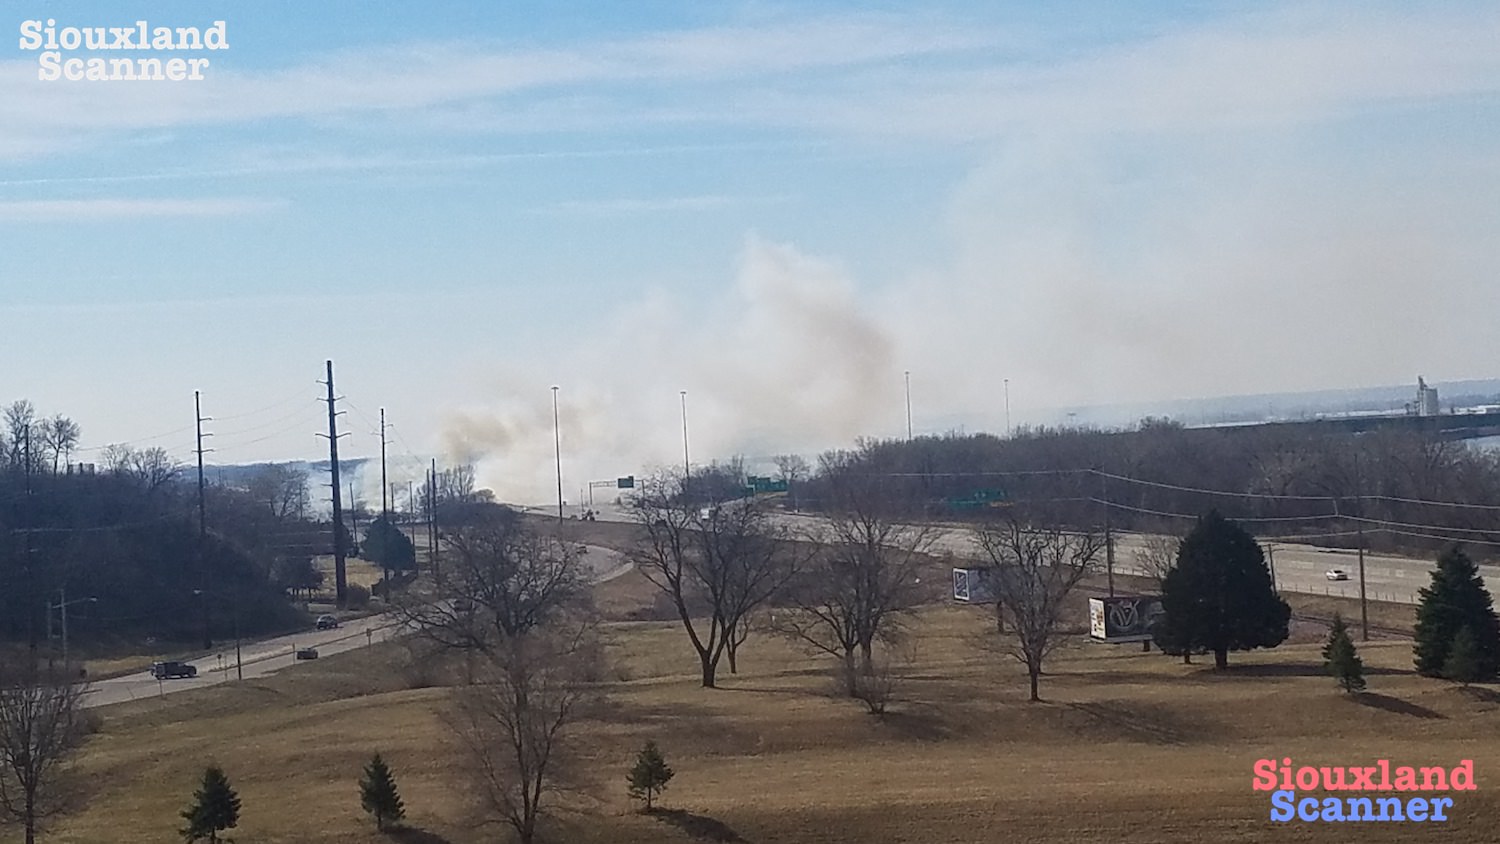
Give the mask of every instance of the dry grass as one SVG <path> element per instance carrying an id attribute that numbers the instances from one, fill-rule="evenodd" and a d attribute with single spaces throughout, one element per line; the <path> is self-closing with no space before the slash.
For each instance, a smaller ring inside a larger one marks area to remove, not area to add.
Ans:
<path id="1" fill-rule="evenodd" d="M 357 557 L 347 557 L 345 567 L 347 583 L 356 584 L 371 589 L 383 576 L 383 571 L 375 564 Z M 329 590 L 333 588 L 336 562 L 331 554 L 314 557 L 314 566 L 325 574 L 324 589 Z"/>
<path id="2" fill-rule="evenodd" d="M 1056 654 L 1042 683 L 1043 703 L 1026 704 L 1023 671 L 977 644 L 989 617 L 971 608 L 937 607 L 924 611 L 915 623 L 916 657 L 886 718 L 873 718 L 856 702 L 828 697 L 828 664 L 775 639 L 753 638 L 742 655 L 740 676 L 723 675 L 719 691 L 698 688 L 694 658 L 678 626 L 665 622 L 614 622 L 605 629 L 620 681 L 608 683 L 609 699 L 580 727 L 577 748 L 593 780 L 592 798 L 569 798 L 548 840 L 584 844 L 726 841 L 837 844 L 860 842 L 996 842 L 1407 841 L 1418 832 L 1451 841 L 1488 841 L 1500 824 L 1500 800 L 1488 786 L 1500 768 L 1500 706 L 1491 691 L 1468 692 L 1412 675 L 1409 644 L 1387 640 L 1362 647 L 1372 692 L 1361 701 L 1341 696 L 1320 669 L 1316 641 L 1234 656 L 1224 675 L 1130 646 L 1073 645 Z M 170 841 L 197 777 L 210 760 L 223 765 L 245 802 L 237 840 L 261 842 L 384 842 L 360 814 L 355 781 L 370 752 L 378 748 L 395 769 L 412 824 L 428 844 L 506 840 L 504 830 L 475 824 L 461 763 L 444 727 L 446 688 L 406 689 L 403 649 L 393 645 L 331 657 L 276 677 L 113 708 L 77 763 L 90 789 L 86 807 L 60 823 L 47 841 L 84 843 Z M 1268 795 L 1250 790 L 1252 763 L 1262 757 L 1290 756 L 1312 764 L 1355 764 L 1383 756 L 1404 763 L 1447 764 L 1474 758 L 1481 791 L 1460 794 L 1448 824 L 1280 825 L 1268 822 Z M 656 739 L 678 773 L 664 799 L 672 815 L 640 816 L 624 795 L 624 770 L 646 739 Z M 639 584 L 625 580 L 600 599 L 622 612 L 647 599 Z"/>

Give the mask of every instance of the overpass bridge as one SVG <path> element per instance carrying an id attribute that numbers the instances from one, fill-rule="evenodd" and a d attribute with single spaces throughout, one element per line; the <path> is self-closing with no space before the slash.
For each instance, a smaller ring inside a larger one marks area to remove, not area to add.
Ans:
<path id="1" fill-rule="evenodd" d="M 1426 433 L 1442 440 L 1464 440 L 1500 436 L 1500 412 L 1476 412 L 1427 415 L 1400 414 L 1382 415 L 1358 415 L 1211 426 L 1212 428 L 1242 430 L 1252 428 L 1276 427 L 1283 430 L 1304 429 L 1309 433 L 1333 433 L 1356 434 L 1386 430 Z"/>

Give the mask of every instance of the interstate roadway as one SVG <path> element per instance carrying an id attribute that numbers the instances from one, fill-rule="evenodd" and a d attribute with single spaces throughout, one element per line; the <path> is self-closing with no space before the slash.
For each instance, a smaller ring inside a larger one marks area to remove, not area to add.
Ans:
<path id="1" fill-rule="evenodd" d="M 1277 586 L 1281 591 L 1352 598 L 1359 598 L 1357 552 L 1325 549 L 1303 544 L 1271 542 L 1271 555 Z M 1365 554 L 1365 581 L 1368 599 L 1414 604 L 1418 599 L 1418 590 L 1429 583 L 1435 560 L 1388 555 Z M 944 527 L 935 542 L 937 549 L 953 553 L 959 566 L 965 560 L 976 560 L 982 557 L 971 530 L 963 527 Z M 1142 574 L 1135 555 L 1142 549 L 1144 536 L 1135 534 L 1115 534 L 1115 572 L 1125 574 Z M 817 536 L 823 519 L 805 514 L 787 514 L 781 517 L 785 523 Z M 613 504 L 595 507 L 596 518 L 607 521 L 630 521 L 629 512 Z M 1480 570 L 1492 595 L 1500 586 L 1500 567 L 1481 566 Z M 1332 569 L 1344 570 L 1350 579 L 1344 581 L 1330 581 L 1325 574 Z"/>

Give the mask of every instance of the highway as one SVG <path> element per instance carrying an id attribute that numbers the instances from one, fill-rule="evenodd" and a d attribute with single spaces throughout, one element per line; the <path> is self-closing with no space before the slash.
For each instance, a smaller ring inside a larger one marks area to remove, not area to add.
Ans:
<path id="1" fill-rule="evenodd" d="M 295 650 L 310 647 L 316 649 L 321 657 L 384 641 L 400 633 L 398 619 L 391 612 L 353 620 L 331 630 L 310 630 L 263 640 L 243 642 L 240 649 L 240 667 L 246 680 L 308 663 L 294 659 Z M 158 680 L 152 676 L 147 665 L 139 672 L 90 683 L 85 693 L 84 707 L 97 707 L 230 682 L 237 679 L 235 645 L 233 639 L 218 642 L 214 655 L 189 661 L 199 671 L 195 678 Z M 584 559 L 590 580 L 597 583 L 608 581 L 629 571 L 630 566 L 618 551 L 588 545 Z"/>
<path id="2" fill-rule="evenodd" d="M 1331 550 L 1301 544 L 1270 541 L 1270 547 L 1277 587 L 1280 591 L 1359 598 L 1358 559 L 1355 551 Z M 1371 600 L 1416 604 L 1419 589 L 1429 584 L 1435 560 L 1387 555 L 1365 554 L 1365 580 L 1367 597 Z M 970 529 L 955 526 L 942 528 L 935 542 L 935 550 L 952 552 L 960 566 L 964 560 L 981 560 L 983 556 Z M 1143 548 L 1144 535 L 1122 533 L 1115 536 L 1115 572 L 1123 574 L 1144 574 L 1136 561 L 1136 553 Z M 815 537 L 825 533 L 820 527 L 825 520 L 810 514 L 784 514 L 779 516 L 783 523 L 800 529 Z M 630 512 L 614 504 L 595 507 L 596 518 L 605 521 L 631 521 Z M 1480 565 L 1480 572 L 1493 595 L 1500 586 L 1500 567 Z M 1341 569 L 1349 575 L 1347 581 L 1329 581 L 1325 573 L 1332 569 Z"/>

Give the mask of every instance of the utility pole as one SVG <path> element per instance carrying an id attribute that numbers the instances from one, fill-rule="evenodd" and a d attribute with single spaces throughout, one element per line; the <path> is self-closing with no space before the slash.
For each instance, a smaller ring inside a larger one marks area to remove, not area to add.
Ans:
<path id="1" fill-rule="evenodd" d="M 559 526 L 562 522 L 564 517 L 563 509 L 564 505 L 563 501 L 562 480 L 560 456 L 560 433 L 558 403 L 559 386 L 551 386 L 553 400 L 556 467 L 558 502 L 558 514 Z"/>
<path id="2" fill-rule="evenodd" d="M 392 528 L 389 512 L 390 499 L 392 498 L 387 479 L 387 463 L 386 459 L 387 447 L 385 410 L 382 406 L 380 410 L 380 431 L 382 505 L 381 518 L 383 531 L 388 531 Z M 392 574 L 385 561 L 386 557 L 382 561 L 382 569 L 383 583 L 385 590 L 385 599 L 388 604 L 392 596 Z"/>
<path id="3" fill-rule="evenodd" d="M 204 463 L 203 458 L 206 450 L 203 446 L 203 437 L 212 435 L 203 433 L 203 422 L 211 420 L 201 414 L 201 392 L 195 390 L 196 457 L 197 465 L 197 502 L 199 521 L 198 547 L 200 583 L 199 592 L 203 631 L 203 647 L 207 649 L 212 647 L 208 594 L 208 576 Z"/>
<path id="4" fill-rule="evenodd" d="M 347 604 L 347 584 L 342 505 L 341 500 L 340 473 L 337 444 L 341 435 L 337 429 L 337 416 L 344 412 L 337 410 L 333 374 L 333 361 L 326 360 L 326 379 L 328 414 L 328 433 L 325 437 L 329 439 L 335 562 L 336 601 L 339 608 Z"/>
<path id="5" fill-rule="evenodd" d="M 910 370 L 904 372 L 905 382 L 905 401 L 906 409 L 907 437 L 908 441 L 912 440 L 913 436 L 910 383 Z"/>
<path id="6" fill-rule="evenodd" d="M 434 577 L 440 587 L 442 583 L 441 572 L 438 560 L 436 517 L 436 493 L 437 473 L 435 459 L 434 457 L 431 462 L 430 478 L 428 486 L 428 532 L 430 561 Z"/>
<path id="7" fill-rule="evenodd" d="M 358 525 L 357 521 L 359 505 L 355 493 L 355 486 L 353 481 L 349 482 L 349 501 L 351 528 L 351 537 L 357 538 L 358 534 Z"/>
<path id="8" fill-rule="evenodd" d="M 687 390 L 680 390 L 682 413 L 683 437 L 684 463 L 684 474 L 683 489 L 685 494 L 690 475 L 688 428 L 686 402 Z"/>
<path id="9" fill-rule="evenodd" d="M 1110 509 L 1110 503 L 1107 485 L 1107 476 L 1100 470 L 1101 488 L 1101 503 L 1103 507 L 1106 554 L 1107 578 L 1108 595 L 1112 598 L 1115 594 L 1114 583 L 1114 550 Z"/>
<path id="10" fill-rule="evenodd" d="M 62 645 L 62 666 L 65 673 L 69 672 L 69 651 L 67 603 L 65 587 L 59 588 L 60 602 Z M 50 610 L 49 612 L 49 623 L 50 621 Z"/>
<path id="11" fill-rule="evenodd" d="M 23 549 L 27 588 L 28 604 L 32 607 L 27 611 L 30 664 L 36 666 L 38 643 L 34 612 L 34 598 L 37 593 L 33 556 L 32 533 L 34 512 L 32 474 L 33 467 L 31 449 L 31 426 L 29 422 L 23 433 L 23 467 L 25 495 L 23 505 Z M 50 624 L 50 609 L 48 615 Z"/>
<path id="12" fill-rule="evenodd" d="M 1366 588 L 1365 555 L 1364 514 L 1362 486 L 1362 476 L 1360 471 L 1359 454 L 1357 449 L 1354 454 L 1356 494 L 1356 506 L 1358 517 L 1357 528 L 1359 583 L 1362 641 L 1369 642 L 1369 631 Z"/>
<path id="13" fill-rule="evenodd" d="M 387 444 L 386 433 L 385 408 L 381 407 L 380 412 L 380 428 L 379 433 L 381 444 L 381 474 L 382 496 L 382 519 L 388 521 L 389 517 L 388 490 L 386 455 Z"/>

